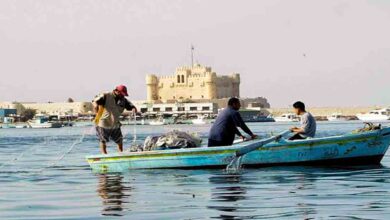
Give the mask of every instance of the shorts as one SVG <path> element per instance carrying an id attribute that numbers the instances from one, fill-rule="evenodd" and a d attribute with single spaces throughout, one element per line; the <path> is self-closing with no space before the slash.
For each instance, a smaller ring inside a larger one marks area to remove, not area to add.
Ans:
<path id="1" fill-rule="evenodd" d="M 110 139 L 116 143 L 117 144 L 122 143 L 123 139 L 123 136 L 120 128 L 116 128 L 110 129 L 104 128 L 97 126 L 96 129 L 96 134 L 99 139 L 100 142 L 103 143 L 109 142 Z"/>

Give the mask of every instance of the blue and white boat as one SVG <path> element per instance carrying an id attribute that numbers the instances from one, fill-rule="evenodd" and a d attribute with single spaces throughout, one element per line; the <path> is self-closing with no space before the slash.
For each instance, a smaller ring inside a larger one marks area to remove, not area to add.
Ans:
<path id="1" fill-rule="evenodd" d="M 321 165 L 325 164 L 336 165 L 340 164 L 349 165 L 379 164 L 388 149 L 390 142 L 390 128 L 382 128 L 382 129 L 357 133 L 353 133 L 337 136 L 291 141 L 283 139 L 269 143 L 263 146 L 260 140 L 254 140 L 224 147 L 214 147 L 210 148 L 206 147 L 185 149 L 165 150 L 142 152 L 136 152 L 116 153 L 105 155 L 93 155 L 85 157 L 93 170 L 99 172 L 123 172 L 134 169 L 159 169 L 163 168 L 176 169 L 189 169 L 220 168 L 225 167 L 230 162 L 233 155 L 240 149 L 246 146 L 259 144 L 259 148 L 243 156 L 242 163 L 244 167 L 256 167 L 282 165 Z"/>

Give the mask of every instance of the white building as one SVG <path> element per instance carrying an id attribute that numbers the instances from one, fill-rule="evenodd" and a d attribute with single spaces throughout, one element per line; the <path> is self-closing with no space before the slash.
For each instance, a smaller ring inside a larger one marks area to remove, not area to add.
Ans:
<path id="1" fill-rule="evenodd" d="M 148 103 L 139 103 L 141 104 L 134 103 L 138 110 L 140 112 L 151 115 L 156 114 L 179 114 L 177 115 L 186 114 L 215 114 L 218 112 L 218 108 L 217 104 L 213 103 L 158 103 L 154 104 Z"/>

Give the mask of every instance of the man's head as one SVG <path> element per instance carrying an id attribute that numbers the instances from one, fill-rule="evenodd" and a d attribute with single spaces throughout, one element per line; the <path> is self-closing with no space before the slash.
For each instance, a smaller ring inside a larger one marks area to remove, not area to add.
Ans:
<path id="1" fill-rule="evenodd" d="M 234 97 L 233 97 L 229 99 L 228 102 L 228 107 L 230 107 L 234 109 L 235 110 L 239 110 L 241 106 L 240 101 L 238 98 Z"/>
<path id="2" fill-rule="evenodd" d="M 115 96 L 116 95 L 117 95 L 121 97 L 123 97 L 128 96 L 127 89 L 128 88 L 124 85 L 120 85 L 118 86 L 114 89 Z"/>
<path id="3" fill-rule="evenodd" d="M 305 104 L 303 102 L 299 101 L 295 102 L 293 105 L 294 111 L 297 115 L 301 115 L 302 114 L 306 111 L 305 108 Z"/>

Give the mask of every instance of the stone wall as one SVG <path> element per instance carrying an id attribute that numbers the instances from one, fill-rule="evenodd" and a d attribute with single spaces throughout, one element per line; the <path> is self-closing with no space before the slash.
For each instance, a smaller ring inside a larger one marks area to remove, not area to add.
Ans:
<path id="1" fill-rule="evenodd" d="M 92 113 L 93 108 L 91 102 L 75 102 L 71 103 L 20 103 L 26 108 L 36 109 L 38 113 L 51 114 L 85 114 Z"/>

